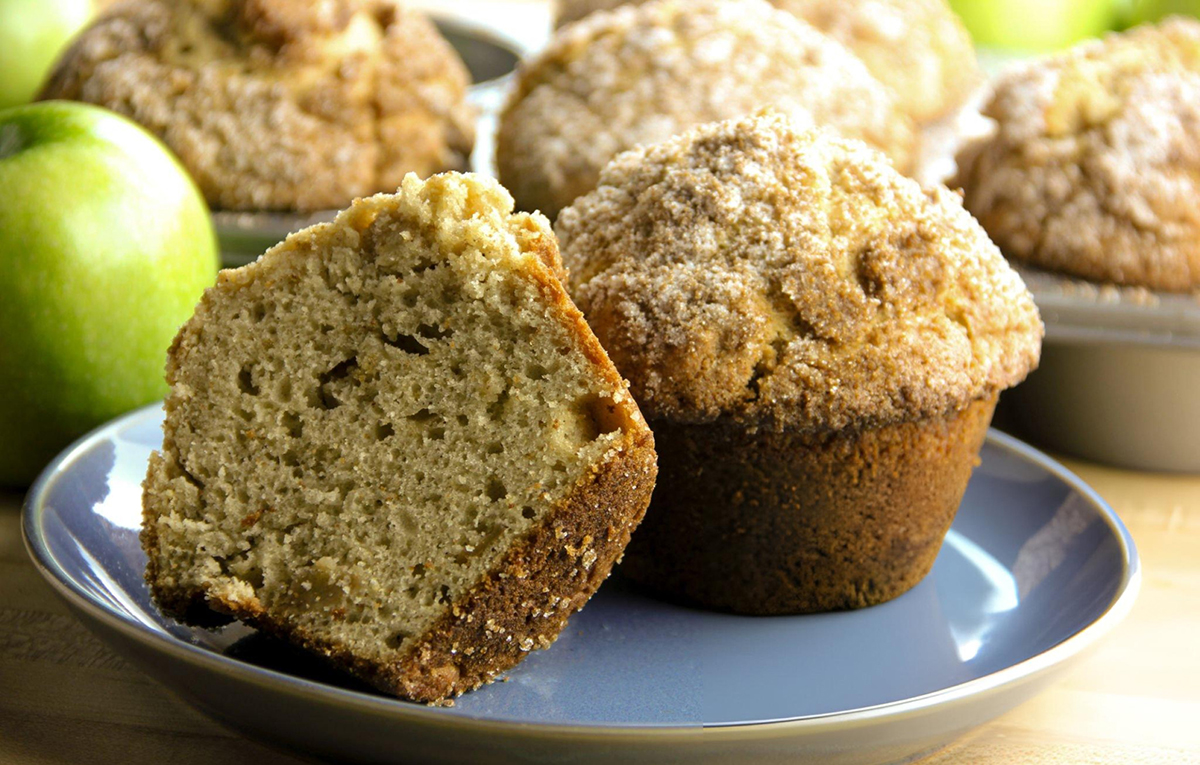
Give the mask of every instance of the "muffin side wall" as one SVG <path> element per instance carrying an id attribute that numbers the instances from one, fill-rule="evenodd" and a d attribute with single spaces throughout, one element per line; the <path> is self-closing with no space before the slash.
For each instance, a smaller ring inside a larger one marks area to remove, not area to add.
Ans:
<path id="1" fill-rule="evenodd" d="M 659 455 L 659 478 L 653 501 L 619 568 L 625 575 L 660 596 L 698 606 L 746 614 L 791 614 L 865 607 L 888 601 L 915 586 L 930 570 L 960 503 L 992 417 L 997 395 L 990 393 L 945 416 L 833 433 L 751 430 L 730 421 L 707 426 L 652 422 Z"/>

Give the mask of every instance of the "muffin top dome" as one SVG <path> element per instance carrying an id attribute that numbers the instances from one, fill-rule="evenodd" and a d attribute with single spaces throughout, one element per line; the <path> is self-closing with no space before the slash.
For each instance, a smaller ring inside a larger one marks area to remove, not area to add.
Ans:
<path id="1" fill-rule="evenodd" d="M 465 166 L 473 141 L 473 115 L 464 100 L 469 78 L 464 65 L 427 19 L 391 0 L 126 0 L 116 3 L 78 37 L 59 62 L 41 97 L 89 101 L 125 114 L 157 134 L 183 161 L 213 207 L 236 210 L 310 210 L 346 206 L 354 197 L 397 188 L 407 170 L 423 175 Z"/>
<path id="2" fill-rule="evenodd" d="M 624 153 L 605 169 L 598 188 L 562 212 L 556 226 L 573 295 L 650 420 L 704 422 L 727 416 L 772 427 L 835 429 L 938 415 L 1021 381 L 1037 363 L 1043 326 L 1028 290 L 953 193 L 942 187 L 927 190 L 893 170 L 881 156 L 860 143 L 803 130 L 779 113 L 702 126 L 661 144 Z"/>
<path id="3" fill-rule="evenodd" d="M 891 93 L 899 108 L 918 122 L 934 120 L 960 106 L 982 79 L 969 33 L 945 0 L 771 0 L 774 5 L 799 17 L 846 46 L 862 60 L 870 71 Z M 575 21 L 595 11 L 611 9 L 634 0 L 559 0 L 557 22 L 561 25 Z"/>
<path id="4" fill-rule="evenodd" d="M 1174 19 L 1077 47 L 1065 53 L 1039 61 L 1000 78 L 984 113 L 996 122 L 995 133 L 961 152 L 956 182 L 964 190 L 966 205 L 1006 254 L 1039 266 L 1095 280 L 1179 291 L 1200 287 L 1200 124 L 1200 22 Z"/>
<path id="5" fill-rule="evenodd" d="M 543 53 L 523 66 L 501 119 L 497 139 L 497 161 L 500 177 L 523 209 L 539 209 L 551 217 L 577 197 L 593 188 L 604 165 L 620 151 L 665 139 L 694 125 L 745 115 L 769 104 L 788 113 L 801 126 L 827 126 L 843 135 L 859 138 L 886 152 L 903 168 L 908 162 L 914 136 L 908 119 L 897 110 L 888 93 L 853 54 L 806 23 L 759 0 L 660 0 L 595 14 L 560 31 Z"/>

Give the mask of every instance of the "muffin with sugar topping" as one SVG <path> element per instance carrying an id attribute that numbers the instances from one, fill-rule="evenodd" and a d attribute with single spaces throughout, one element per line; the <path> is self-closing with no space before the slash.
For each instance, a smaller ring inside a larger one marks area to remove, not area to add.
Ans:
<path id="1" fill-rule="evenodd" d="M 1200 123 L 1200 22 L 1178 18 L 1085 44 L 1001 76 L 983 113 L 995 121 L 995 132 L 964 149 L 958 158 L 959 172 L 954 182 L 963 188 L 966 206 L 1009 257 L 1043 268 L 1092 280 L 1171 291 L 1189 291 L 1200 287 Z"/>
<path id="2" fill-rule="evenodd" d="M 626 557 L 625 573 L 660 593 L 706 606 L 747 613 L 789 613 L 868 606 L 896 596 L 920 581 L 933 563 L 975 463 L 999 391 L 1020 382 L 1037 364 L 1043 327 L 1026 287 L 952 192 L 942 187 L 923 189 L 862 144 L 800 129 L 781 114 L 763 115 L 703 126 L 660 144 L 622 154 L 605 169 L 598 188 L 562 212 L 556 226 L 573 295 L 655 429 L 661 473 L 651 508 Z"/>
<path id="3" fill-rule="evenodd" d="M 825 126 L 847 136 L 859 138 L 888 154 L 902 168 L 908 167 L 914 139 L 911 123 L 896 107 L 888 93 L 853 54 L 806 23 L 759 0 L 658 0 L 591 16 L 583 22 L 562 29 L 541 54 L 522 66 L 499 123 L 496 151 L 498 174 L 523 209 L 537 209 L 553 218 L 560 209 L 593 188 L 604 165 L 622 150 L 663 140 L 697 124 L 740 116 L 772 105 L 805 126 Z"/>
<path id="4" fill-rule="evenodd" d="M 465 168 L 474 138 L 473 113 L 464 100 L 470 79 L 461 60 L 428 19 L 392 0 L 126 0 L 112 5 L 74 41 L 52 73 L 40 97 L 87 101 L 118 111 L 153 131 L 178 155 L 215 209 L 305 211 L 344 207 L 355 197 L 395 189 L 407 171 L 425 176 L 443 170 Z"/>
<path id="5" fill-rule="evenodd" d="M 919 123 L 935 120 L 959 108 L 982 80 L 970 34 L 945 0 L 771 0 L 774 5 L 799 17 L 848 47 L 890 91 L 900 108 Z M 576 21 L 596 11 L 608 10 L 637 0 L 559 0 L 557 22 L 560 26 Z"/>

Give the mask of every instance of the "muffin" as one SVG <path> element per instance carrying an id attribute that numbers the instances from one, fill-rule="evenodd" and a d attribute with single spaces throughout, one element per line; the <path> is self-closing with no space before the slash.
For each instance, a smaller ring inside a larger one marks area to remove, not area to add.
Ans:
<path id="1" fill-rule="evenodd" d="M 654 499 L 621 568 L 629 577 L 666 596 L 712 608 L 751 614 L 785 614 L 869 606 L 900 595 L 928 573 L 960 501 L 1000 390 L 1018 383 L 1037 365 L 1043 329 L 1026 287 L 952 192 L 942 187 L 923 189 L 861 143 L 802 129 L 781 114 L 766 114 L 703 126 L 657 145 L 622 154 L 604 170 L 598 188 L 561 212 L 556 226 L 573 296 L 633 392 L 656 435 L 660 474 Z"/>
<path id="2" fill-rule="evenodd" d="M 804 126 L 822 125 L 865 141 L 889 154 L 900 168 L 907 167 L 913 147 L 912 125 L 855 55 L 805 23 L 761 0 L 659 0 L 593 15 L 560 31 L 540 55 L 522 65 L 498 126 L 496 157 L 499 176 L 523 210 L 537 209 L 550 216 L 594 187 L 604 165 L 621 151 L 665 139 L 697 124 L 740 116 L 771 104 Z"/>
<path id="3" fill-rule="evenodd" d="M 995 122 L 995 133 L 965 148 L 959 155 L 956 183 L 964 190 L 965 204 L 1008 256 L 1041 268 L 1086 279 L 1170 291 L 1188 291 L 1200 287 L 1200 111 L 1200 22 L 1178 18 L 1088 43 L 1001 76 L 983 113 Z"/>
<path id="4" fill-rule="evenodd" d="M 223 272 L 170 348 L 163 450 L 152 455 L 144 488 L 143 544 L 152 596 L 166 614 L 204 625 L 223 614 L 284 638 L 389 693 L 421 701 L 440 701 L 489 681 L 534 649 L 547 647 L 606 577 L 647 507 L 655 476 L 654 441 L 626 387 L 560 283 L 561 267 L 553 234 L 542 217 L 511 213 L 512 199 L 494 181 L 448 173 L 423 181 L 407 175 L 398 194 L 359 199 L 333 221 L 298 232 L 245 268 Z"/>
<path id="5" fill-rule="evenodd" d="M 959 108 L 982 79 L 969 33 L 945 0 L 772 0 L 774 5 L 799 17 L 845 45 L 865 63 L 869 71 L 889 89 L 898 107 L 918 123 L 933 121 Z M 558 25 L 576 21 L 595 11 L 611 9 L 634 0 L 558 0 Z"/>
<path id="6" fill-rule="evenodd" d="M 54 69 L 40 97 L 87 101 L 118 111 L 153 131 L 178 155 L 214 208 L 230 210 L 310 211 L 344 207 L 355 197 L 395 189 L 407 171 L 425 176 L 443 170 L 465 168 L 474 139 L 473 113 L 464 100 L 470 79 L 461 60 L 428 19 L 390 0 L 126 0 L 114 4 L 76 39 Z"/>

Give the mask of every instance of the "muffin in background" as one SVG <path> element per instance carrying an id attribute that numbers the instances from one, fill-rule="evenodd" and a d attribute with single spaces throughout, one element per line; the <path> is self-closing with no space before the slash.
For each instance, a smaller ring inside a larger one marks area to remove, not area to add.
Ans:
<path id="1" fill-rule="evenodd" d="M 965 204 L 1008 256 L 1048 270 L 1098 281 L 1170 291 L 1188 291 L 1200 287 L 1200 120 L 1200 22 L 1176 17 L 1157 26 L 1144 26 L 1034 62 L 1000 77 L 983 114 L 995 121 L 995 131 L 959 152 L 957 177 L 951 182 L 963 188 Z"/>
<path id="2" fill-rule="evenodd" d="M 800 126 L 827 126 L 840 134 L 861 139 L 890 155 L 900 168 L 907 168 L 915 139 L 909 119 L 897 109 L 888 93 L 852 53 L 804 22 L 759 0 L 661 0 L 597 14 L 559 31 L 542 54 L 523 64 L 498 125 L 496 161 L 501 180 L 524 210 L 540 210 L 552 218 L 577 197 L 594 188 L 602 168 L 615 155 L 634 146 L 658 142 L 698 124 L 745 115 L 767 105 L 788 113 Z"/>
<path id="3" fill-rule="evenodd" d="M 573 296 L 629 386 L 654 431 L 660 457 L 658 484 L 645 520 L 627 552 L 623 572 L 664 596 L 718 609 L 760 615 L 865 607 L 897 596 L 919 582 L 932 565 L 971 474 L 999 391 L 1018 383 L 1037 365 L 1043 328 L 1029 292 L 955 195 L 944 187 L 923 189 L 861 143 L 801 129 L 781 114 L 764 114 L 700 127 L 660 144 L 623 153 L 604 170 L 598 188 L 562 211 L 556 225 Z"/>
<path id="4" fill-rule="evenodd" d="M 937 120 L 961 107 L 982 79 L 970 34 L 945 0 L 770 0 L 774 5 L 803 19 L 843 44 L 864 61 L 869 71 L 889 89 L 899 108 L 919 123 Z M 596 11 L 609 10 L 626 3 L 638 3 L 642 0 L 558 0 L 558 26 L 574 22 Z"/>
<path id="5" fill-rule="evenodd" d="M 470 78 L 461 60 L 428 19 L 389 0 L 126 0 L 111 5 L 67 50 L 44 87 L 41 97 L 87 101 L 118 111 L 153 131 L 178 155 L 214 208 L 232 210 L 314 210 L 343 207 L 356 197 L 397 188 L 406 172 L 428 175 L 443 170 L 465 168 L 474 140 L 473 112 L 464 101 Z"/>

